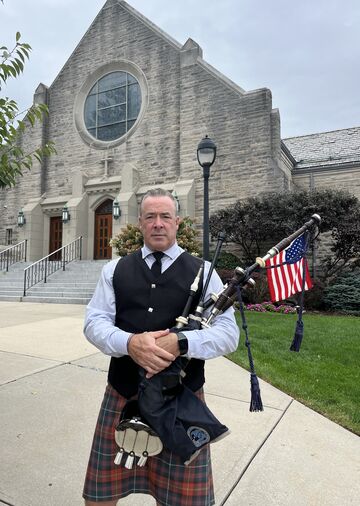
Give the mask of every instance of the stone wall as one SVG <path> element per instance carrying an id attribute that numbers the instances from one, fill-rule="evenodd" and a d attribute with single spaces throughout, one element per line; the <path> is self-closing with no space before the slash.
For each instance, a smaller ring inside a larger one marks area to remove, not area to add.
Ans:
<path id="1" fill-rule="evenodd" d="M 293 178 L 295 184 L 298 188 L 305 189 L 313 189 L 318 188 L 331 189 L 342 189 L 348 191 L 360 200 L 360 165 L 356 165 L 349 168 L 333 168 L 310 169 L 302 169 L 295 172 Z"/>

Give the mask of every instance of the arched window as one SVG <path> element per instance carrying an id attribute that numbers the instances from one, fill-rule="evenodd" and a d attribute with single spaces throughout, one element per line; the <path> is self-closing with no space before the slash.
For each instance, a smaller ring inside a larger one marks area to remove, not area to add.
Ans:
<path id="1" fill-rule="evenodd" d="M 116 71 L 107 74 L 98 79 L 88 94 L 84 106 L 84 122 L 87 130 L 91 136 L 100 141 L 113 141 L 122 137 L 132 128 L 139 114 L 141 107 L 141 91 L 140 86 L 136 78 L 128 72 L 122 71 Z"/>

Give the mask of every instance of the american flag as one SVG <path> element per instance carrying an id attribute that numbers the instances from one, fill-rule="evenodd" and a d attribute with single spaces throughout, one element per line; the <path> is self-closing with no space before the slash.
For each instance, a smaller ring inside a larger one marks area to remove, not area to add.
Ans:
<path id="1" fill-rule="evenodd" d="M 306 250 L 306 242 L 305 233 L 297 238 L 285 249 L 271 259 L 266 261 L 268 284 L 272 302 L 283 300 L 298 292 L 302 292 L 302 285 L 304 261 L 306 262 L 305 269 L 305 290 L 309 290 L 312 286 L 311 280 L 306 259 L 304 257 Z M 275 266 L 271 268 L 268 267 Z"/>

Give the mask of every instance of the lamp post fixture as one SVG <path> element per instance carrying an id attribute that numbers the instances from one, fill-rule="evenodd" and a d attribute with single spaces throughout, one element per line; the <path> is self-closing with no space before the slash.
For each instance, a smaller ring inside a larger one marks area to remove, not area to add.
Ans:
<path id="1" fill-rule="evenodd" d="M 215 143 L 206 135 L 200 142 L 197 149 L 197 157 L 199 165 L 203 168 L 204 188 L 204 199 L 203 222 L 203 257 L 205 260 L 209 260 L 209 197 L 208 184 L 210 172 L 210 168 L 214 163 L 216 156 L 216 151 L 217 149 Z"/>
<path id="2" fill-rule="evenodd" d="M 118 200 L 117 201 L 117 197 L 113 202 L 113 217 L 115 220 L 119 219 L 121 215 L 121 211 Z"/>
<path id="3" fill-rule="evenodd" d="M 20 210 L 18 213 L 17 222 L 18 226 L 21 227 L 24 225 L 25 225 L 26 221 L 23 211 L 24 210 Z"/>
<path id="4" fill-rule="evenodd" d="M 67 207 L 66 204 L 63 208 L 62 213 L 62 221 L 63 223 L 67 223 L 70 219 L 70 215 Z"/>
<path id="5" fill-rule="evenodd" d="M 176 203 L 176 212 L 179 213 L 180 211 L 180 204 L 178 196 L 175 190 L 175 188 L 172 193 L 172 195 Z"/>

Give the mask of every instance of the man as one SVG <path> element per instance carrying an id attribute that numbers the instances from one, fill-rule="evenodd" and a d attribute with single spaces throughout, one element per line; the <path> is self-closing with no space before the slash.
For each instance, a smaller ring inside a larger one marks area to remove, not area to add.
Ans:
<path id="1" fill-rule="evenodd" d="M 190 286 L 198 271 L 201 260 L 186 253 L 177 245 L 176 236 L 180 220 L 176 213 L 176 203 L 171 193 L 159 188 L 145 193 L 140 206 L 139 225 L 144 238 L 144 245 L 142 249 L 123 258 L 114 260 L 105 265 L 94 295 L 87 308 L 84 332 L 88 340 L 111 358 L 108 381 L 95 432 L 83 494 L 86 506 L 93 506 L 100 503 L 104 506 L 115 506 L 119 499 L 133 493 L 151 494 L 156 500 L 158 505 L 170 506 L 213 505 L 214 500 L 209 445 L 205 446 L 194 460 L 186 467 L 179 457 L 165 448 L 160 454 L 149 458 L 144 467 L 135 466 L 131 469 L 115 465 L 114 460 L 118 450 L 113 435 L 121 413 L 128 399 L 136 397 L 139 378 L 139 367 L 145 369 L 148 378 L 166 369 L 181 353 L 191 359 L 183 382 L 203 400 L 204 360 L 226 354 L 237 349 L 239 333 L 232 307 L 216 319 L 212 328 L 184 332 L 181 339 L 168 329 L 175 325 L 175 318 L 181 314 L 187 300 Z M 214 271 L 208 289 L 208 293 L 221 291 L 223 284 Z M 158 273 L 154 273 L 155 263 L 160 264 Z M 206 262 L 204 280 L 210 266 Z M 164 254 L 161 259 L 156 259 L 158 251 Z"/>

